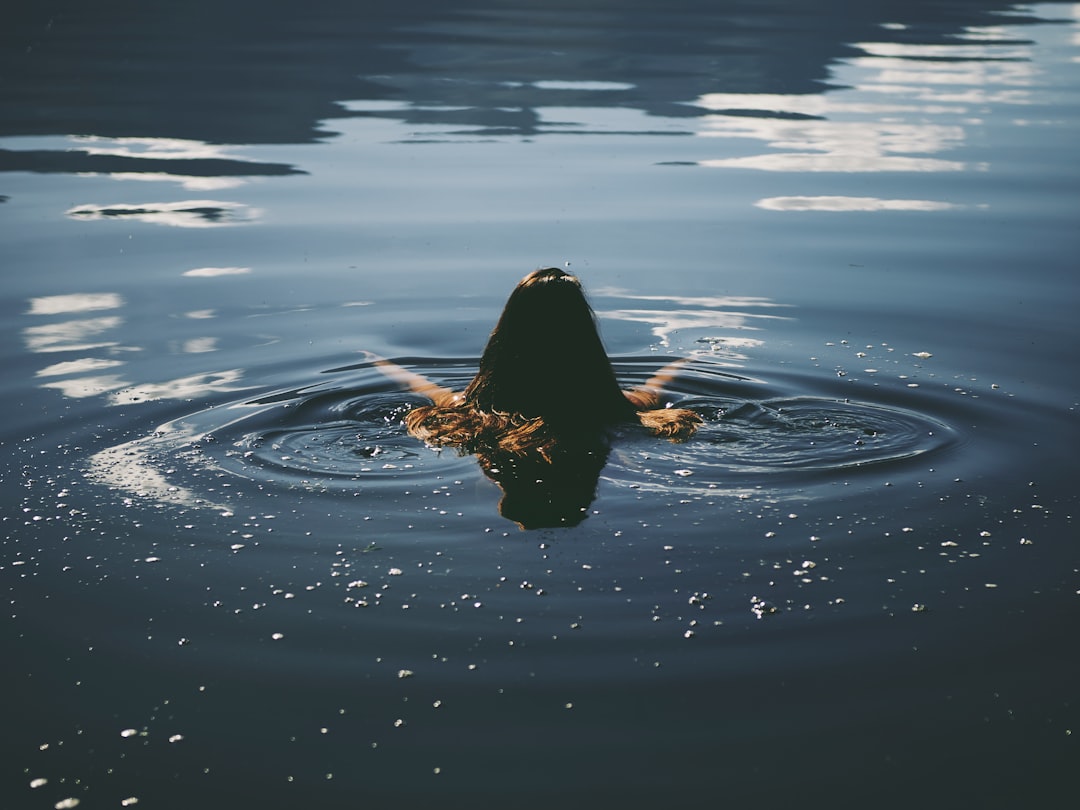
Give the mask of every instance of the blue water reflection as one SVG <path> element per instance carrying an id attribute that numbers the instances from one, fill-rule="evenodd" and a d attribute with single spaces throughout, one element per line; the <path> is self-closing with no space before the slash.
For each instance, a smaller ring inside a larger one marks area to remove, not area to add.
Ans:
<path id="1" fill-rule="evenodd" d="M 979 0 L 804 4 L 634 0 L 345 2 L 125 3 L 9 8 L 0 31 L 0 321 L 5 408 L 0 577 L 6 597 L 0 785 L 12 807 L 297 807 L 357 803 L 655 808 L 676 802 L 875 807 L 1052 805 L 1070 792 L 1078 749 L 1076 488 L 1078 304 L 1080 14 L 1074 4 Z M 707 419 L 696 439 L 679 445 L 618 432 L 605 459 L 578 466 L 572 527 L 516 500 L 471 457 L 425 447 L 403 431 L 400 415 L 419 401 L 371 367 L 374 352 L 457 390 L 468 382 L 507 293 L 527 270 L 566 265 L 583 280 L 622 383 L 634 386 L 672 358 L 690 359 L 669 393 Z"/>

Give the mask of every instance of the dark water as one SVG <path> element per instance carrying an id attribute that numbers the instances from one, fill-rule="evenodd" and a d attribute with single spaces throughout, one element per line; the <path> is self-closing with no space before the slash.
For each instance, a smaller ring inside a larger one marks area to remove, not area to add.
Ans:
<path id="1" fill-rule="evenodd" d="M 1080 560 L 1077 544 L 1077 213 L 1080 209 L 1080 14 L 1076 5 L 979 2 L 551 3 L 52 3 L 8 14 L 0 38 L 0 252 L 5 406 L 1 578 L 5 598 L 2 805 L 6 808 L 416 806 L 660 806 L 681 802 L 767 807 L 1073 807 L 1077 790 Z M 505 481 L 466 456 L 427 449 L 403 433 L 400 416 L 419 401 L 376 372 L 365 352 L 391 357 L 445 385 L 465 385 L 508 291 L 531 268 L 567 264 L 586 283 L 621 378 L 631 386 L 674 357 L 692 358 L 670 395 L 708 420 L 694 440 L 676 445 L 626 432 L 599 461 L 563 466 L 577 526 L 545 529 L 534 480 Z"/>

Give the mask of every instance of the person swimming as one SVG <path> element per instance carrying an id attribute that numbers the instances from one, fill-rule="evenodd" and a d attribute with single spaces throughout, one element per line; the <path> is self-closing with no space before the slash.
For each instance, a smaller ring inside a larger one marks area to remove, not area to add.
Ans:
<path id="1" fill-rule="evenodd" d="M 640 424 L 653 434 L 679 441 L 690 438 L 702 420 L 698 414 L 688 409 L 660 407 L 662 387 L 671 380 L 683 362 L 671 363 L 638 388 L 621 390 L 599 334 L 596 320 L 578 278 L 557 268 L 542 268 L 527 275 L 513 290 L 481 356 L 479 372 L 463 392 L 453 392 L 384 359 L 375 363 L 386 374 L 433 401 L 407 413 L 404 423 L 411 435 L 433 446 L 455 446 L 466 452 L 493 451 L 515 454 L 536 453 L 549 460 L 552 452 L 561 442 L 578 441 L 622 424 Z"/>
<path id="2" fill-rule="evenodd" d="M 620 426 L 638 424 L 654 435 L 684 442 L 703 421 L 697 413 L 683 408 L 660 407 L 662 387 L 672 379 L 685 360 L 667 365 L 643 385 L 629 390 L 621 389 L 600 337 L 596 320 L 578 278 L 555 267 L 530 272 L 513 290 L 483 352 L 478 373 L 463 392 L 455 392 L 385 359 L 374 360 L 375 367 L 432 403 L 413 408 L 402 420 L 409 433 L 433 447 L 453 447 L 476 456 L 485 474 L 503 490 L 499 513 L 526 529 L 577 525 L 587 514 L 610 449 L 610 431 Z"/>

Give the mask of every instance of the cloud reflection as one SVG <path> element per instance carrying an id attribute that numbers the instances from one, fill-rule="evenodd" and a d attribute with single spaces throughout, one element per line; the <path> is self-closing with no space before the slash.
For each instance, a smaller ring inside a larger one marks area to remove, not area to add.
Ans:
<path id="1" fill-rule="evenodd" d="M 916 124 L 887 119 L 867 121 L 855 120 L 793 119 L 789 117 L 757 117 L 724 114 L 703 117 L 702 137 L 758 139 L 783 152 L 702 160 L 699 165 L 724 168 L 746 168 L 780 172 L 929 172 L 962 171 L 966 165 L 962 162 L 913 155 L 927 155 L 950 150 L 961 144 L 966 136 L 962 126 L 941 124 Z M 861 116 L 871 110 L 884 115 L 878 106 L 834 104 L 824 97 L 755 96 L 752 101 L 762 115 L 806 115 L 805 110 L 815 110 L 814 116 L 835 109 L 858 109 Z M 702 107 L 723 109 L 736 99 L 726 95 L 698 99 Z M 890 115 L 898 110 L 886 104 L 883 109 Z"/>
<path id="2" fill-rule="evenodd" d="M 223 159 L 235 160 L 240 159 L 229 153 L 229 147 L 221 144 L 211 144 L 193 140 L 170 138 L 129 137 L 111 138 L 96 136 L 72 136 L 71 140 L 80 150 L 92 155 L 162 159 L 168 160 Z"/>
<path id="3" fill-rule="evenodd" d="M 94 221 L 114 219 L 125 219 L 181 228 L 211 228 L 250 224 L 261 217 L 262 211 L 240 203 L 211 200 L 189 200 L 179 202 L 161 203 L 97 205 L 89 204 L 74 207 L 65 212 L 69 217 Z"/>
<path id="4" fill-rule="evenodd" d="M 251 268 L 247 267 L 202 267 L 185 271 L 182 275 L 186 277 L 201 277 L 203 278 L 236 275 L 243 275 L 251 273 Z M 191 313 L 188 317 L 210 317 L 208 316 L 197 316 Z"/>
<path id="5" fill-rule="evenodd" d="M 128 386 L 129 382 L 115 375 L 95 376 L 65 379 L 43 383 L 41 387 L 59 390 L 64 396 L 74 399 L 79 399 L 97 396 Z"/>
<path id="6" fill-rule="evenodd" d="M 246 180 L 241 178 L 216 176 L 215 177 L 173 174 L 162 172 L 116 172 L 108 174 L 111 179 L 124 181 L 163 182 L 175 182 L 185 189 L 195 191 L 218 191 L 237 187 L 245 184 Z M 95 176 L 97 173 L 80 173 L 80 176 Z"/>
<path id="7" fill-rule="evenodd" d="M 122 361 L 99 358 L 83 358 L 78 360 L 59 362 L 46 367 L 36 372 L 37 377 L 55 376 L 80 373 L 123 365 Z"/>
<path id="8" fill-rule="evenodd" d="M 79 293 L 31 298 L 28 314 L 35 315 L 47 315 L 82 312 L 119 308 L 124 305 L 124 299 L 117 293 Z"/>
<path id="9" fill-rule="evenodd" d="M 137 402 L 156 401 L 168 399 L 189 399 L 209 393 L 232 392 L 244 390 L 253 387 L 235 385 L 243 376 L 243 369 L 231 369 L 222 371 L 193 375 L 157 383 L 144 383 L 131 385 L 115 392 L 108 399 L 109 405 L 121 405 Z"/>
<path id="10" fill-rule="evenodd" d="M 737 332 L 758 331 L 764 328 L 764 321 L 787 320 L 785 316 L 746 311 L 752 309 L 782 308 L 788 306 L 760 297 L 717 296 L 679 296 L 633 295 L 616 288 L 603 288 L 593 292 L 596 297 L 613 297 L 633 301 L 644 301 L 671 305 L 652 308 L 625 307 L 597 310 L 597 316 L 615 320 L 648 324 L 652 333 L 662 346 L 669 346 L 675 332 L 687 332 L 694 342 L 708 344 L 711 348 L 710 357 L 715 360 L 742 361 L 749 359 L 742 350 L 762 345 L 762 339 L 743 336 L 701 336 L 702 332 L 720 329 Z"/>
<path id="11" fill-rule="evenodd" d="M 73 319 L 24 327 L 22 334 L 27 350 L 34 353 L 82 352 L 103 348 L 105 357 L 81 357 L 52 363 L 35 372 L 35 378 L 45 378 L 40 387 L 56 390 L 68 398 L 79 399 L 105 395 L 108 406 L 173 399 L 190 399 L 207 394 L 239 391 L 251 387 L 238 385 L 243 375 L 242 369 L 230 369 L 183 376 L 162 381 L 134 382 L 117 374 L 100 374 L 94 373 L 125 365 L 116 355 L 123 352 L 140 351 L 140 347 L 124 346 L 116 339 L 104 339 L 107 334 L 120 328 L 126 322 L 118 315 Z M 118 293 L 81 293 L 36 297 L 30 299 L 27 314 L 37 316 L 67 315 L 122 307 L 126 302 Z M 169 352 L 176 354 L 199 354 L 217 351 L 219 338 L 212 336 L 199 336 L 169 342 Z M 216 275 L 248 272 L 248 268 L 196 268 L 193 275 Z M 214 310 L 198 310 L 184 313 L 187 318 L 201 320 L 214 317 Z"/>
<path id="12" fill-rule="evenodd" d="M 119 326 L 123 321 L 119 316 L 107 316 L 98 318 L 68 321 L 29 327 L 23 330 L 24 339 L 28 350 L 35 353 L 67 351 L 78 351 L 119 345 L 115 341 L 104 341 L 94 339 L 103 334 Z"/>
<path id="13" fill-rule="evenodd" d="M 763 140 L 774 152 L 720 157 L 698 161 L 703 166 L 793 173 L 954 172 L 986 169 L 985 164 L 971 164 L 940 156 L 965 144 L 976 111 L 970 108 L 990 103 L 1029 104 L 1029 89 L 1036 78 L 1029 45 L 1012 40 L 998 41 L 973 29 L 968 40 L 946 44 L 924 44 L 901 42 L 864 42 L 854 44 L 864 55 L 846 61 L 836 68 L 837 80 L 852 86 L 824 93 L 799 95 L 714 93 L 699 96 L 694 105 L 713 112 L 702 119 L 701 137 Z M 759 201 L 759 207 L 783 210 L 945 210 L 952 205 L 921 200 L 883 200 L 831 197 L 780 197 Z"/>
<path id="14" fill-rule="evenodd" d="M 200 337 L 183 341 L 180 347 L 180 351 L 185 354 L 204 353 L 218 351 L 218 338 L 214 337 Z"/>
<path id="15" fill-rule="evenodd" d="M 785 196 L 760 199 L 755 205 L 766 210 L 783 211 L 825 211 L 832 212 L 855 211 L 937 211 L 957 209 L 965 206 L 940 201 L 909 199 L 882 199 L 871 197 L 827 196 Z"/>

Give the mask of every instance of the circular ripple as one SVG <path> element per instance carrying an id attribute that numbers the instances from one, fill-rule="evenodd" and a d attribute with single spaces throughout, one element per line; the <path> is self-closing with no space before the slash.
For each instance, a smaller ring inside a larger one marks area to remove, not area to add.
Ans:
<path id="1" fill-rule="evenodd" d="M 370 394 L 346 390 L 321 394 L 302 401 L 295 406 L 265 411 L 215 432 L 218 442 L 226 437 L 231 449 L 219 461 L 222 467 L 245 475 L 284 474 L 307 478 L 354 480 L 373 475 L 396 475 L 399 471 L 412 469 L 423 448 L 406 434 L 401 425 L 404 416 L 416 403 L 398 394 Z"/>
<path id="2" fill-rule="evenodd" d="M 614 476 L 665 487 L 682 478 L 734 486 L 752 482 L 812 480 L 823 475 L 890 469 L 953 444 L 957 438 L 954 430 L 938 420 L 898 407 L 843 400 L 807 397 L 781 398 L 755 403 L 715 397 L 693 397 L 677 403 L 701 414 L 706 421 L 692 439 L 685 444 L 643 448 L 639 443 L 616 456 L 623 473 Z"/>
<path id="3" fill-rule="evenodd" d="M 354 495 L 360 490 L 427 480 L 476 464 L 451 452 L 435 453 L 409 435 L 402 424 L 403 415 L 425 399 L 393 390 L 393 384 L 378 372 L 368 368 L 340 385 L 299 388 L 199 411 L 159 426 L 151 435 L 101 451 L 90 460 L 90 477 L 117 489 L 157 500 L 188 505 L 202 505 L 228 510 L 248 491 L 244 482 L 252 482 L 259 493 L 303 489 Z"/>
<path id="4" fill-rule="evenodd" d="M 255 399 L 203 410 L 165 424 L 149 436 L 98 453 L 91 462 L 92 475 L 110 485 L 160 500 L 225 508 L 242 493 L 242 481 L 253 482 L 259 492 L 305 489 L 354 495 L 358 489 L 432 481 L 440 475 L 479 475 L 475 462 L 452 451 L 434 452 L 407 434 L 401 422 L 407 411 L 427 400 L 399 390 L 376 369 L 366 366 L 337 370 L 334 382 L 282 391 Z M 638 488 L 676 490 L 699 487 L 701 483 L 732 489 L 751 483 L 799 483 L 824 475 L 894 467 L 954 443 L 956 433 L 940 420 L 890 405 L 801 396 L 750 401 L 750 391 L 760 393 L 762 383 L 707 366 L 695 367 L 679 379 L 671 393 L 678 405 L 701 413 L 705 423 L 688 443 L 673 444 L 628 431 L 615 445 L 603 478 Z M 429 363 L 417 369 L 438 382 L 460 388 L 465 381 L 462 363 Z M 657 364 L 656 358 L 623 361 L 615 365 L 626 385 L 640 384 Z"/>

